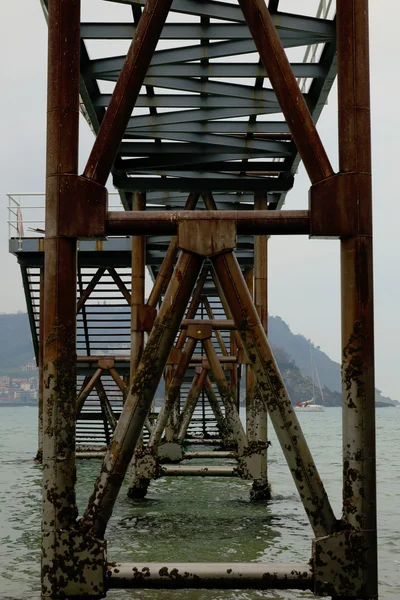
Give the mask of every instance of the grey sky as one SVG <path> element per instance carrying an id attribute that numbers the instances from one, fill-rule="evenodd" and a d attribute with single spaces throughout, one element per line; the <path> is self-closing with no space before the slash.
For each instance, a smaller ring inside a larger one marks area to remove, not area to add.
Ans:
<path id="1" fill-rule="evenodd" d="M 2 202 L 0 225 L 0 252 L 3 269 L 3 282 L 0 300 L 0 312 L 26 311 L 17 259 L 8 254 L 6 194 L 12 192 L 43 192 L 45 168 L 46 56 L 47 31 L 39 0 L 20 0 L 3 3 L 0 22 L 0 64 L 2 96 L 0 162 L 1 166 L 0 195 Z M 386 394 L 400 399 L 400 385 L 397 378 L 398 358 L 397 354 L 399 327 L 397 319 L 400 278 L 398 263 L 400 241 L 397 233 L 400 211 L 396 196 L 395 179 L 398 171 L 396 141 L 400 117 L 397 107 L 397 58 L 400 52 L 400 38 L 398 31 L 399 3 L 394 0 L 370 1 L 371 67 L 373 145 L 375 264 L 376 370 L 376 385 Z M 270 313 L 281 316 L 295 333 L 301 333 L 318 345 L 335 360 L 340 360 L 340 322 L 339 243 L 335 241 L 324 241 L 295 237 L 271 239 L 270 246 Z M 318 127 L 333 165 L 337 166 L 336 85 L 321 116 Z M 306 208 L 309 182 L 301 167 L 293 191 L 287 196 L 286 209 Z M 306 14 L 317 4 L 315 0 L 281 0 L 281 10 L 289 10 L 302 5 Z M 89 129 L 83 121 L 81 135 L 81 167 L 85 161 L 92 139 Z M 99 0 L 82 0 L 83 6 L 104 6 Z M 121 8 L 112 3 L 114 9 Z"/>

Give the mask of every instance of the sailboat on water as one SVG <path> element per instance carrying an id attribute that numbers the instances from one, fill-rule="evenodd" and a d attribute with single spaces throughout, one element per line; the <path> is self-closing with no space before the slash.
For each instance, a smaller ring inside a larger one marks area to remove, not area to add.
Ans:
<path id="1" fill-rule="evenodd" d="M 311 399 L 307 401 L 302 402 L 298 402 L 294 407 L 295 412 L 307 413 L 316 412 L 324 412 L 325 410 L 323 393 L 316 364 L 313 356 L 312 351 L 311 340 L 310 342 L 310 353 L 311 375 L 313 390 L 313 394 Z M 315 373 L 317 380 L 322 403 L 323 404 L 316 404 L 316 389 L 314 377 L 314 373 Z"/>

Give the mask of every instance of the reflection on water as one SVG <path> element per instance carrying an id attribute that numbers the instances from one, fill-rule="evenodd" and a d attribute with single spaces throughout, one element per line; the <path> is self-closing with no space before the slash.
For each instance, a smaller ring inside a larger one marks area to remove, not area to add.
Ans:
<path id="1" fill-rule="evenodd" d="M 146 500 L 133 502 L 126 497 L 126 487 L 119 496 L 107 535 L 109 560 L 125 561 L 232 561 L 305 562 L 310 558 L 312 533 L 275 437 L 271 430 L 270 473 L 274 496 L 268 505 L 249 503 L 248 496 L 251 483 L 236 479 L 180 478 L 163 478 L 153 482 Z M 1 408 L 1 459 L 0 514 L 1 520 L 0 543 L 3 550 L 0 571 L 0 600 L 39 600 L 41 469 L 32 462 L 36 447 L 36 416 L 34 408 Z M 400 530 L 397 499 L 400 492 L 400 445 L 396 433 L 400 412 L 393 409 L 380 409 L 377 414 L 380 551 L 380 599 L 387 600 L 400 597 Z M 323 414 L 298 415 L 336 514 L 340 516 L 341 480 L 341 409 L 329 409 Z M 280 592 L 192 590 L 172 592 L 175 600 L 234 600 L 311 598 L 307 592 Z M 77 499 L 81 513 L 84 509 L 100 465 L 100 460 L 78 462 Z M 170 600 L 172 591 L 150 590 L 129 591 L 115 590 L 107 596 L 113 600 Z"/>

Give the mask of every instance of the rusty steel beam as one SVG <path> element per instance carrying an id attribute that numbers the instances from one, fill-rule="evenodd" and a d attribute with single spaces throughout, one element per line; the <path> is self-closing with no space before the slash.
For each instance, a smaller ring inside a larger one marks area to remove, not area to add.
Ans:
<path id="1" fill-rule="evenodd" d="M 131 307 L 131 341 L 130 364 L 130 378 L 132 382 L 143 352 L 144 344 L 144 331 L 138 329 L 138 317 L 140 307 L 144 305 L 145 301 L 145 279 L 146 257 L 146 236 L 132 236 L 132 243 L 131 270 L 131 293 L 129 298 Z M 139 211 L 144 211 L 146 206 L 146 197 L 144 193 L 137 192 L 133 193 L 132 204 L 133 209 Z"/>
<path id="2" fill-rule="evenodd" d="M 377 596 L 376 467 L 375 432 L 374 334 L 373 293 L 371 149 L 369 54 L 368 0 L 337 0 L 338 91 L 339 125 L 339 173 L 356 174 L 354 187 L 346 199 L 351 213 L 356 215 L 356 231 L 354 236 L 341 239 L 342 333 L 343 449 L 343 517 L 349 527 L 362 531 L 364 542 L 363 562 L 358 566 L 363 572 L 362 580 L 365 597 L 373 598 Z"/>
<path id="3" fill-rule="evenodd" d="M 76 387 L 76 321 L 77 237 L 66 238 L 61 235 L 63 220 L 59 215 L 75 208 L 76 198 L 70 198 L 63 192 L 64 177 L 77 178 L 78 160 L 80 16 L 80 0 L 50 0 L 48 7 L 48 69 L 45 236 L 43 359 L 44 385 L 43 396 L 42 563 L 42 598 L 52 600 L 58 597 L 72 595 L 70 582 L 66 578 L 66 571 L 73 565 L 72 579 L 81 576 L 83 565 L 76 565 L 70 561 L 73 547 L 64 545 L 76 524 L 78 514 L 75 491 L 76 470 L 75 459 Z"/>
<path id="4" fill-rule="evenodd" d="M 304 210 L 294 211 L 244 211 L 153 211 L 145 213 L 130 211 L 121 212 L 113 211 L 107 213 L 106 228 L 106 234 L 110 236 L 117 235 L 176 235 L 179 221 L 231 221 L 237 223 L 237 234 L 250 235 L 310 235 L 310 218 L 309 211 Z"/>
<path id="5" fill-rule="evenodd" d="M 94 388 L 96 383 L 101 376 L 103 372 L 103 368 L 98 368 L 86 384 L 81 390 L 76 400 L 76 414 L 78 419 L 80 414 L 86 400 L 89 395 Z"/>
<path id="6" fill-rule="evenodd" d="M 274 90 L 303 162 L 312 183 L 316 183 L 335 175 L 302 93 L 264 0 L 238 0 L 270 82 Z"/>
<path id="7" fill-rule="evenodd" d="M 116 268 L 107 268 L 108 271 L 115 284 L 116 284 L 119 290 L 122 294 L 126 301 L 128 305 L 131 305 L 131 295 L 130 293 L 123 282 L 121 278 L 115 269 Z"/>
<path id="8" fill-rule="evenodd" d="M 218 430 L 223 441 L 225 445 L 230 442 L 231 433 L 227 424 L 211 382 L 207 376 L 204 387 L 209 403 L 211 407 L 217 423 Z"/>
<path id="9" fill-rule="evenodd" d="M 208 267 L 204 266 L 196 284 L 189 306 L 186 312 L 186 319 L 194 319 L 199 305 L 201 301 L 201 296 L 204 285 L 206 281 L 209 270 Z M 175 346 L 178 350 L 182 348 L 187 337 L 187 330 L 181 329 Z"/>
<path id="10" fill-rule="evenodd" d="M 148 0 L 141 16 L 133 39 L 104 117 L 83 174 L 85 177 L 103 185 L 105 185 L 130 118 L 163 27 L 173 0 Z"/>
<path id="11" fill-rule="evenodd" d="M 220 329 L 228 329 L 230 326 L 235 327 L 233 321 L 223 320 L 215 320 L 213 312 L 209 301 L 207 297 L 203 296 L 202 298 L 202 302 L 205 308 L 212 327 L 215 332 L 215 335 L 220 349 L 222 354 L 226 356 L 228 355 L 228 352 L 222 337 L 220 333 Z M 184 321 L 182 325 L 183 326 L 188 321 Z"/>
<path id="12" fill-rule="evenodd" d="M 183 380 L 197 344 L 197 340 L 192 338 L 188 338 L 185 345 L 176 368 L 170 381 L 167 390 L 165 401 L 160 411 L 148 443 L 148 447 L 153 447 L 158 445 L 161 439 L 164 430 L 167 424 L 169 416 L 175 404 L 179 398 L 179 394 Z"/>
<path id="13" fill-rule="evenodd" d="M 247 363 L 246 368 L 246 382 L 245 380 L 246 392 L 245 400 L 246 408 L 246 434 L 249 441 L 255 439 L 255 409 L 254 405 L 255 401 L 255 397 L 256 383 L 254 374 L 251 365 Z M 254 299 L 254 268 L 252 267 L 245 271 L 244 276 L 247 287 L 249 291 L 250 297 Z"/>
<path id="14" fill-rule="evenodd" d="M 158 273 L 149 297 L 147 304 L 155 308 L 157 305 L 168 283 L 172 273 L 175 260 L 178 254 L 178 239 L 176 235 L 171 240 L 167 251 Z M 184 210 L 195 210 L 200 194 L 192 192 L 187 199 Z"/>
<path id="15" fill-rule="evenodd" d="M 229 372 L 229 383 L 231 390 L 231 394 L 236 406 L 238 411 L 240 407 L 240 401 L 238 385 L 239 385 L 239 377 L 237 361 L 231 368 Z M 238 350 L 236 341 L 235 332 L 231 330 L 230 337 L 230 356 L 237 358 L 237 350 Z"/>
<path id="16" fill-rule="evenodd" d="M 99 268 L 83 292 L 81 296 L 78 301 L 76 309 L 76 313 L 80 313 L 79 312 L 82 308 L 100 280 L 106 269 L 104 268 Z"/>
<path id="17" fill-rule="evenodd" d="M 230 385 L 226 379 L 219 360 L 214 348 L 211 338 L 203 339 L 203 346 L 206 356 L 223 404 L 225 409 L 225 418 L 234 440 L 237 444 L 239 453 L 242 453 L 247 444 L 247 440 L 234 399 L 232 396 Z"/>
<path id="18" fill-rule="evenodd" d="M 174 437 L 175 427 L 177 423 L 177 419 L 179 418 L 180 400 L 180 386 L 173 400 L 171 407 L 168 402 L 168 415 L 166 423 L 164 427 L 165 431 L 165 441 L 172 441 Z M 164 387 L 165 391 L 165 400 L 161 412 L 163 408 L 167 409 L 167 404 L 168 390 L 173 379 L 174 375 L 174 369 L 173 365 L 169 365 L 167 364 L 164 371 L 164 375 L 165 383 Z M 157 444 L 160 440 L 163 432 L 161 430 L 161 434 L 158 439 Z M 158 421 L 160 414 L 160 412 L 156 420 Z M 161 425 L 161 421 L 160 419 L 159 425 Z"/>
<path id="19" fill-rule="evenodd" d="M 116 428 L 110 448 L 105 456 L 100 474 L 96 482 L 94 491 L 83 518 L 82 525 L 89 528 L 99 536 L 103 536 L 115 502 L 137 443 L 168 357 L 169 353 L 183 317 L 184 312 L 203 264 L 203 258 L 183 251 L 178 260 L 150 335 L 135 376 L 131 383 L 129 392 Z"/>
<path id="20" fill-rule="evenodd" d="M 196 372 L 189 391 L 177 425 L 177 432 L 176 441 L 180 444 L 182 444 L 195 409 L 206 379 L 208 374 L 208 369 L 202 368 L 200 372 Z"/>
<path id="21" fill-rule="evenodd" d="M 232 252 L 228 252 L 211 258 L 214 270 L 223 290 L 241 337 L 249 361 L 253 368 L 260 393 L 266 405 L 287 462 L 315 535 L 327 535 L 335 530 L 337 523 L 322 482 L 310 452 L 273 356 L 264 330 L 235 256 Z"/>
<path id="22" fill-rule="evenodd" d="M 309 563 L 277 565 L 270 563 L 161 563 L 112 563 L 108 565 L 107 580 L 109 589 L 125 588 L 156 589 L 259 589 L 291 589 L 308 590 L 312 589 L 314 580 L 312 570 Z"/>
<path id="23" fill-rule="evenodd" d="M 110 367 L 108 370 L 109 373 L 112 378 L 117 385 L 121 392 L 122 392 L 124 401 L 128 392 L 128 388 L 125 384 L 114 367 Z"/>
<path id="24" fill-rule="evenodd" d="M 236 466 L 224 466 L 208 465 L 204 466 L 180 465 L 160 465 L 160 470 L 161 474 L 167 476 L 210 477 L 231 477 L 238 476 L 238 470 Z"/>
<path id="25" fill-rule="evenodd" d="M 268 466 L 267 462 L 268 446 L 268 412 L 267 407 L 260 394 L 257 385 L 254 385 L 254 397 L 253 402 L 254 428 L 251 440 L 258 448 L 261 460 L 260 473 L 261 477 L 254 480 L 251 495 L 254 500 L 270 499 L 271 495 L 268 480 Z M 259 315 L 261 324 L 266 334 L 268 333 L 268 236 L 254 236 L 254 288 L 253 295 L 255 307 Z M 265 194 L 255 194 L 255 210 L 265 210 L 267 207 L 267 198 Z M 252 372 L 252 378 L 254 381 L 254 376 Z"/>
<path id="26" fill-rule="evenodd" d="M 202 300 L 207 312 L 212 315 L 211 319 L 184 319 L 181 325 L 181 329 L 187 329 L 191 325 L 201 325 L 203 324 L 210 325 L 217 334 L 221 330 L 226 331 L 236 329 L 235 323 L 231 320 L 222 319 L 218 320 L 213 318 L 213 313 L 212 312 L 207 298 L 203 297 Z M 219 346 L 224 356 L 228 355 L 224 342 Z"/>
<path id="27" fill-rule="evenodd" d="M 106 418 L 113 432 L 116 428 L 117 420 L 115 416 L 111 405 L 105 390 L 102 382 L 100 378 L 96 380 L 95 386 L 99 399 L 101 406 L 103 407 Z"/>

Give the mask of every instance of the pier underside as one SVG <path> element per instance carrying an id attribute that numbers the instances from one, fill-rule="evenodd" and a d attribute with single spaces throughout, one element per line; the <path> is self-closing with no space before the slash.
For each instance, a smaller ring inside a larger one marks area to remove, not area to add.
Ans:
<path id="1" fill-rule="evenodd" d="M 179 0 L 117 0 L 80 5 L 80 0 L 42 0 L 49 36 L 47 168 L 45 222 L 28 237 L 23 234 L 21 204 L 14 205 L 15 229 L 9 244 L 20 265 L 37 361 L 40 369 L 38 459 L 43 463 L 42 599 L 101 598 L 112 588 L 296 589 L 336 598 L 377 598 L 371 183 L 367 0 L 326 2 Z M 273 426 L 315 537 L 307 564 L 225 563 L 154 563 L 108 563 L 105 536 L 123 481 L 128 477 L 130 499 L 144 498 L 152 480 L 165 476 L 209 478 L 211 492 L 215 477 L 237 477 L 252 481 L 251 500 L 265 502 L 270 498 L 267 416 Z M 302 235 L 340 240 L 342 279 L 343 408 L 343 513 L 335 515 L 277 366 L 268 339 L 268 238 L 272 235 Z M 339 172 L 334 171 L 315 126 L 337 75 L 338 85 Z M 102 462 L 93 492 L 79 520 L 75 495 L 75 459 L 101 456 Z M 284 211 L 285 195 L 292 189 L 300 159 L 310 179 L 309 210 Z M 82 113 L 94 133 L 94 143 L 82 174 L 78 174 L 78 129 Z M 120 207 L 113 208 L 106 185 L 109 175 L 119 195 Z"/>

